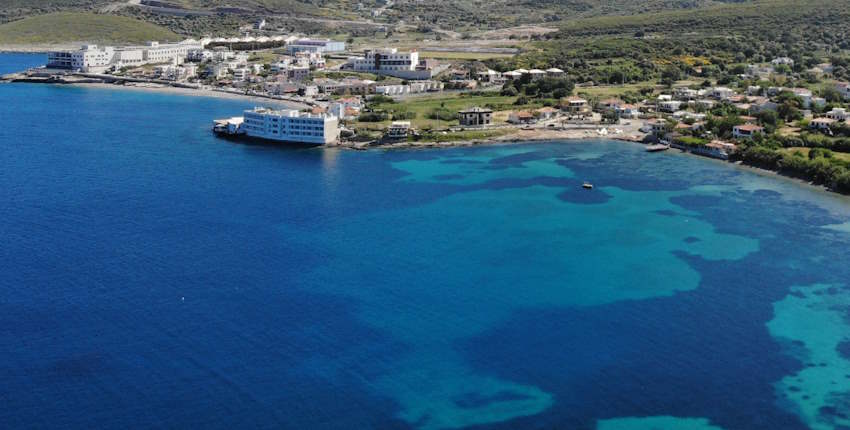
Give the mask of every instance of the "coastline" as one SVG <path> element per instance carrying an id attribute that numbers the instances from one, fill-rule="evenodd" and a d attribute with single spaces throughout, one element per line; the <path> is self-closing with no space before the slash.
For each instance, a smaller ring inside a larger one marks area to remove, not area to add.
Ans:
<path id="1" fill-rule="evenodd" d="M 205 97 L 234 100 L 251 101 L 264 106 L 283 107 L 295 109 L 306 109 L 311 107 L 307 104 L 291 101 L 259 96 L 242 94 L 224 91 L 218 91 L 210 89 L 200 89 L 177 87 L 169 85 L 153 83 L 134 83 L 130 82 L 122 84 L 118 84 L 102 82 L 81 81 L 77 82 L 58 83 L 52 82 L 26 82 L 26 84 L 56 85 L 77 87 L 84 88 L 94 88 L 114 90 L 125 90 L 151 92 L 182 96 Z"/>
<path id="2" fill-rule="evenodd" d="M 275 99 L 271 98 L 205 89 L 196 89 L 176 87 L 159 84 L 137 84 L 129 83 L 120 85 L 101 82 L 97 83 L 93 82 L 81 82 L 77 83 L 59 84 L 84 88 L 95 88 L 117 90 L 124 90 L 150 92 L 181 96 L 204 97 L 223 99 L 251 101 L 265 105 L 271 104 L 296 109 L 302 109 L 309 108 L 308 105 L 292 101 Z"/>
<path id="3" fill-rule="evenodd" d="M 625 143 L 642 143 L 638 140 L 626 135 L 602 136 L 595 133 L 591 134 L 584 133 L 588 130 L 550 130 L 540 129 L 532 135 L 523 134 L 529 130 L 518 130 L 518 132 L 487 139 L 478 139 L 438 142 L 426 141 L 408 141 L 378 145 L 368 145 L 368 143 L 348 143 L 325 146 L 329 148 L 336 148 L 354 150 L 369 150 L 424 149 L 463 147 L 491 145 L 521 145 L 543 143 L 573 143 L 597 140 L 607 140 Z M 780 172 L 746 164 L 740 161 L 721 160 L 690 152 L 671 148 L 674 154 L 678 155 L 694 157 L 723 164 L 735 169 L 740 169 L 757 175 L 764 178 L 777 179 L 800 186 L 809 192 L 813 191 L 819 195 L 831 197 L 840 201 L 845 204 L 850 202 L 850 196 L 834 191 L 825 185 L 821 185 L 796 177 L 784 174 Z M 659 156 L 671 156 L 668 154 L 659 154 Z"/>

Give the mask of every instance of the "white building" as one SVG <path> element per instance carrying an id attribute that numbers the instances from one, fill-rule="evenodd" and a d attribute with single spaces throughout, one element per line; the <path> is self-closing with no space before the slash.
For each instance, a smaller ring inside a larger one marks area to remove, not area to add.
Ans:
<path id="1" fill-rule="evenodd" d="M 115 49 L 112 47 L 106 47 L 100 48 L 96 45 L 83 45 L 80 50 L 72 51 L 57 51 L 48 53 L 47 68 L 63 68 L 88 72 L 101 72 L 106 70 L 112 62 L 115 55 Z"/>
<path id="2" fill-rule="evenodd" d="M 733 126 L 733 137 L 737 139 L 750 139 L 756 135 L 756 134 L 763 133 L 764 129 L 759 126 L 751 124 L 745 124 L 741 125 Z"/>
<path id="3" fill-rule="evenodd" d="M 345 50 L 345 44 L 346 43 L 327 39 L 296 39 L 287 44 L 287 49 L 290 54 L 294 54 L 298 52 L 319 52 L 323 53 L 330 52 L 341 52 Z"/>
<path id="4" fill-rule="evenodd" d="M 315 115 L 294 110 L 274 110 L 266 108 L 255 108 L 244 112 L 244 122 L 241 128 L 247 136 L 271 140 L 321 145 L 336 142 L 339 136 L 338 117 L 322 115 Z"/>
<path id="5" fill-rule="evenodd" d="M 251 71 L 247 68 L 241 67 L 233 70 L 233 81 L 247 81 L 251 76 Z"/>
<path id="6" fill-rule="evenodd" d="M 145 64 L 144 55 L 143 50 L 130 48 L 126 49 L 120 49 L 115 51 L 112 62 L 114 64 L 118 67 L 134 67 Z"/>
<path id="7" fill-rule="evenodd" d="M 187 58 L 190 50 L 201 49 L 203 48 L 199 42 L 190 43 L 189 41 L 173 44 L 163 44 L 155 41 L 149 43 L 146 47 L 142 48 L 144 52 L 144 60 L 148 63 L 157 63 L 174 62 L 176 58 L 178 64 Z"/>
<path id="8" fill-rule="evenodd" d="M 352 70 L 362 72 L 379 73 L 387 71 L 414 71 L 419 63 L 419 57 L 418 52 L 414 51 L 407 53 L 400 53 L 396 48 L 386 48 L 379 50 L 373 50 L 367 51 L 364 57 L 353 57 L 349 58 L 348 63 Z"/>
<path id="9" fill-rule="evenodd" d="M 826 118 L 828 118 L 837 121 L 845 121 L 848 117 L 848 112 L 843 108 L 835 108 L 825 114 Z"/>
<path id="10" fill-rule="evenodd" d="M 711 90 L 710 95 L 712 97 L 719 100 L 724 100 L 729 98 L 733 96 L 735 92 L 729 88 L 725 87 L 716 87 Z"/>
<path id="11" fill-rule="evenodd" d="M 788 57 L 779 57 L 774 59 L 770 62 L 775 66 L 780 65 L 785 65 L 792 66 L 795 64 L 794 60 Z"/>

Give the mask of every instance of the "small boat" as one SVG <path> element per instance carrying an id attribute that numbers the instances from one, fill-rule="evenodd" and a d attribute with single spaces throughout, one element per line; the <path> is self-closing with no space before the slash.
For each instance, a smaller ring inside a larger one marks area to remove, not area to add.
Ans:
<path id="1" fill-rule="evenodd" d="M 665 151 L 670 148 L 669 147 L 668 145 L 659 144 L 655 144 L 653 145 L 649 145 L 646 147 L 646 151 L 649 152 L 656 152 Z"/>
<path id="2" fill-rule="evenodd" d="M 591 183 L 585 182 L 582 185 L 583 188 L 586 189 L 593 189 L 593 185 Z"/>

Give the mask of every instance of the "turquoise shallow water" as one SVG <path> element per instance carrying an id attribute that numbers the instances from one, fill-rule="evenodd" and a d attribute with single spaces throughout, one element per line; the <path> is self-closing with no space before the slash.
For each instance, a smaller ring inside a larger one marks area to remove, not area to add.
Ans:
<path id="1" fill-rule="evenodd" d="M 0 86 L 0 233 L 0 351 L 0 428 L 189 427 L 325 428 L 834 429 L 848 425 L 850 386 L 847 338 L 850 204 L 846 199 L 716 161 L 675 154 L 647 154 L 637 145 L 599 141 L 408 151 L 347 151 L 233 144 L 210 135 L 210 120 L 250 107 L 243 102 L 124 91 L 12 84 Z M 10 69 L 39 60 L 29 56 L 0 56 L 0 66 Z M 585 179 L 597 185 L 592 192 L 580 188 Z"/>

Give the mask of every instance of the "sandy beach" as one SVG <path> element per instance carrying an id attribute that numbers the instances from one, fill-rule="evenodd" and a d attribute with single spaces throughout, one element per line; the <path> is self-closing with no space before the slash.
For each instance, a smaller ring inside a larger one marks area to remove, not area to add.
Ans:
<path id="1" fill-rule="evenodd" d="M 241 94 L 205 89 L 194 89 L 168 86 L 159 84 L 137 83 L 128 83 L 121 85 L 105 83 L 73 83 L 68 85 L 92 88 L 97 88 L 117 90 L 128 90 L 154 92 L 175 95 L 201 97 L 212 97 L 222 99 L 226 99 L 252 101 L 259 105 L 268 106 L 276 106 L 297 109 L 301 109 L 310 108 L 306 104 L 295 102 Z"/>

